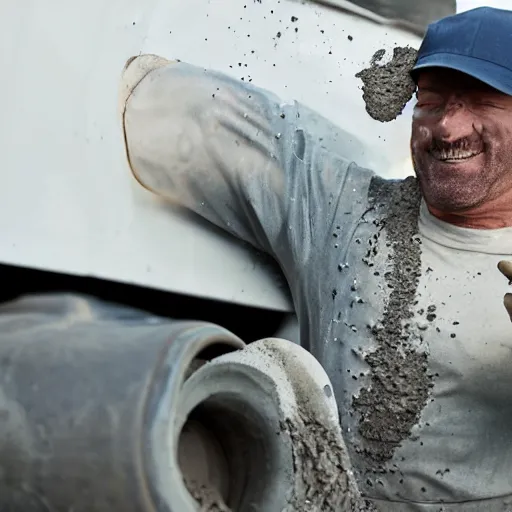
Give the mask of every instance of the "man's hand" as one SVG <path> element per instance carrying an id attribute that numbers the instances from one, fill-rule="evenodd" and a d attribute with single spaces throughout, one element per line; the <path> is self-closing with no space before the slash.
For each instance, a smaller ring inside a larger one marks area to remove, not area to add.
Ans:
<path id="1" fill-rule="evenodd" d="M 509 284 L 512 284 L 512 261 L 500 261 L 498 264 L 498 268 L 503 275 L 509 279 Z M 504 297 L 504 304 L 506 309 L 509 315 L 512 322 L 512 293 L 507 293 Z"/>

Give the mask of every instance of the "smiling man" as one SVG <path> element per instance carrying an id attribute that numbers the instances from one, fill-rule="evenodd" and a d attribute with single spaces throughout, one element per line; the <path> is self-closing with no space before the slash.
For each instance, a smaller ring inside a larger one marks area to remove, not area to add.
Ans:
<path id="1" fill-rule="evenodd" d="M 417 103 L 414 115 L 411 146 L 415 170 L 430 211 L 437 217 L 459 226 L 484 229 L 509 227 L 512 204 L 512 117 L 512 72 L 506 67 L 512 65 L 508 50 L 512 40 L 512 33 L 496 31 L 491 22 L 494 16 L 496 24 L 510 23 L 512 12 L 483 9 L 446 19 L 431 30 L 431 34 L 424 41 L 414 72 L 418 84 Z M 488 26 L 468 26 L 468 21 L 481 19 L 488 22 Z M 506 25 L 506 30 L 512 30 L 512 25 Z M 505 20 L 497 19 L 501 15 Z"/>
<path id="2" fill-rule="evenodd" d="M 301 327 L 301 343 L 319 359 L 333 383 L 343 430 L 361 492 L 382 511 L 512 511 L 512 327 L 502 303 L 507 284 L 496 265 L 512 255 L 512 12 L 481 8 L 444 19 L 430 26 L 421 48 L 413 75 L 418 85 L 418 102 L 414 114 L 411 148 L 417 178 L 389 182 L 347 160 L 342 149 L 325 146 L 325 132 L 336 138 L 340 130 L 298 103 L 284 103 L 270 93 L 221 74 L 153 56 L 141 56 L 128 62 L 124 75 L 122 102 L 126 152 L 133 174 L 144 187 L 195 212 L 276 258 L 288 281 Z M 502 263 L 499 268 L 510 277 L 511 265 Z"/>

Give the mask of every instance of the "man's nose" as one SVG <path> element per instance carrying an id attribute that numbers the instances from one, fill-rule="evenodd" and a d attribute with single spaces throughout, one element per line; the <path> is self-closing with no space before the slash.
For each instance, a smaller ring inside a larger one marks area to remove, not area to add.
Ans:
<path id="1" fill-rule="evenodd" d="M 463 101 L 455 98 L 446 103 L 437 124 L 438 135 L 443 141 L 448 142 L 455 141 L 468 136 L 473 132 L 474 119 L 472 114 Z"/>

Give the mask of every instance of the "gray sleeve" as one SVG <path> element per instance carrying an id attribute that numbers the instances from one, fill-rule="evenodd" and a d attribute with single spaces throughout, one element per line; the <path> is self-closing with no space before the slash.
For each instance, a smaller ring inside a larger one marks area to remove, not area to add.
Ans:
<path id="1" fill-rule="evenodd" d="M 169 63 L 149 72 L 131 92 L 124 112 L 124 125 L 127 154 L 134 175 L 145 187 L 166 198 L 187 208 L 272 256 L 279 262 L 285 273 L 306 260 L 309 254 L 331 234 L 340 195 L 351 166 L 350 162 L 322 146 L 321 139 L 303 124 L 300 105 L 294 102 L 282 103 L 273 94 L 221 74 L 183 63 Z M 321 117 L 311 120 L 312 114 L 308 111 L 308 126 L 322 126 L 321 131 L 328 134 L 329 128 Z"/>

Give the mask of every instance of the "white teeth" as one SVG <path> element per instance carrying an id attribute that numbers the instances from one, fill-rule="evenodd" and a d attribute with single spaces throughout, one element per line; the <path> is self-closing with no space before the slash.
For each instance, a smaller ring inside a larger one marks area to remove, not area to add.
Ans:
<path id="1" fill-rule="evenodd" d="M 479 154 L 482 151 L 476 150 L 460 150 L 454 149 L 456 150 L 438 151 L 433 151 L 432 153 L 435 158 L 439 160 L 445 161 L 450 160 L 462 160 L 470 158 Z"/>

